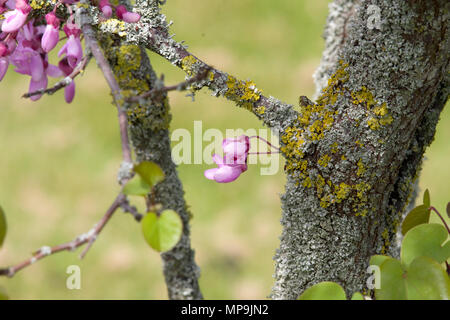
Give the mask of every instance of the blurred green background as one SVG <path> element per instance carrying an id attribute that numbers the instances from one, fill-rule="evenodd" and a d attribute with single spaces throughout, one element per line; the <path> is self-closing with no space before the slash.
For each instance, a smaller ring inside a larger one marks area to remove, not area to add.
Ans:
<path id="1" fill-rule="evenodd" d="M 76 79 L 77 91 L 74 102 L 67 106 L 61 92 L 32 102 L 19 97 L 28 89 L 28 77 L 16 75 L 11 68 L 0 86 L 0 142 L 2 153 L 0 160 L 0 203 L 7 214 L 9 229 L 4 247 L 0 252 L 0 266 L 18 263 L 43 245 L 53 245 L 67 241 L 88 230 L 98 221 L 118 191 L 116 175 L 121 159 L 116 112 L 106 84 L 95 63 L 91 62 L 85 75 Z M 314 91 L 312 75 L 320 61 L 323 42 L 321 36 L 326 19 L 328 0 L 293 1 L 251 0 L 169 0 L 163 9 L 169 20 L 174 20 L 172 31 L 178 40 L 185 40 L 194 54 L 218 68 L 242 79 L 251 79 L 267 94 L 293 104 L 297 103 L 299 95 L 312 95 Z M 196 251 L 196 259 L 202 270 L 200 281 L 204 295 L 207 299 L 242 299 L 265 298 L 272 287 L 273 257 L 281 230 L 279 198 L 284 183 L 283 164 L 280 159 L 278 174 L 260 176 L 260 165 L 254 165 L 233 184 L 218 184 L 205 179 L 202 173 L 209 165 L 180 165 L 179 170 L 186 192 L 186 199 L 194 216 L 191 226 L 192 244 Z M 24 270 L 11 279 L 1 278 L 0 283 L 13 299 L 166 299 L 167 295 L 162 273 L 160 256 L 144 243 L 139 225 L 129 216 L 119 212 L 112 219 L 84 260 L 80 261 L 77 253 L 64 252 L 48 258 Z M 212 97 L 208 91 L 197 94 L 195 104 L 181 92 L 169 93 L 173 117 L 172 129 L 183 128 L 193 131 L 193 121 L 203 120 L 203 128 L 234 129 L 262 129 L 261 125 L 248 111 L 237 108 L 230 102 Z M 429 187 L 433 204 L 444 212 L 450 195 L 448 191 L 450 148 L 450 107 L 441 116 L 435 141 L 427 152 L 420 182 L 422 190 Z M 157 73 L 164 73 L 167 85 L 184 80 L 184 74 L 157 56 L 150 56 Z M 66 268 L 73 264 L 81 266 L 82 285 L 80 290 L 66 290 Z"/>

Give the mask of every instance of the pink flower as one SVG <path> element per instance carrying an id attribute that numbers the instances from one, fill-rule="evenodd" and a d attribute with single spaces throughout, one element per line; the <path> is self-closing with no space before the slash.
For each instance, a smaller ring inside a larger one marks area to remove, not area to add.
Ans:
<path id="1" fill-rule="evenodd" d="M 63 75 L 59 68 L 49 64 L 47 54 L 43 50 L 41 46 L 41 40 L 45 27 L 41 26 L 37 27 L 33 27 L 33 21 L 31 21 L 22 27 L 16 37 L 18 42 L 17 46 L 10 55 L 9 58 L 10 63 L 16 67 L 15 71 L 19 73 L 31 76 L 29 88 L 29 92 L 47 89 L 48 80 L 47 76 L 58 77 Z M 29 98 L 34 101 L 39 99 L 42 95 L 34 95 Z"/>
<path id="2" fill-rule="evenodd" d="M 71 83 L 64 88 L 64 92 L 65 100 L 67 103 L 71 103 L 74 97 L 75 93 L 75 83 L 72 79 Z M 73 68 L 69 66 L 67 58 L 63 58 L 59 63 L 58 66 L 61 71 L 62 71 L 63 75 L 68 76 L 73 72 Z"/>
<path id="3" fill-rule="evenodd" d="M 246 167 L 240 166 L 229 166 L 224 164 L 223 159 L 218 156 L 219 155 L 214 154 L 213 157 L 214 162 L 218 165 L 218 168 L 209 169 L 204 172 L 204 174 L 207 179 L 214 180 L 220 183 L 226 183 L 231 182 L 235 180 L 239 177 L 242 172 L 246 171 Z"/>
<path id="4" fill-rule="evenodd" d="M 2 80 L 6 73 L 8 69 L 9 64 L 8 53 L 9 55 L 9 50 L 6 44 L 2 42 L 0 42 L 0 81 Z"/>
<path id="5" fill-rule="evenodd" d="M 31 8 L 28 4 L 26 0 L 16 0 L 15 10 L 4 13 L 5 19 L 2 24 L 1 28 L 3 32 L 13 32 L 19 30 L 25 23 L 28 15 L 31 10 Z"/>
<path id="6" fill-rule="evenodd" d="M 129 23 L 135 23 L 139 21 L 140 19 L 140 15 L 137 13 L 127 11 L 126 7 L 122 5 L 118 5 L 117 7 L 116 5 L 116 14 L 119 19 Z"/>
<path id="7" fill-rule="evenodd" d="M 99 5 L 100 10 L 102 11 L 103 15 L 106 19 L 109 19 L 112 15 L 112 8 L 110 3 L 109 0 L 100 0 Z"/>
<path id="8" fill-rule="evenodd" d="M 6 73 L 8 69 L 9 63 L 9 62 L 8 58 L 4 57 L 0 57 L 0 81 L 2 80 Z"/>
<path id="9" fill-rule="evenodd" d="M 67 23 L 64 27 L 65 32 L 68 37 L 67 41 L 58 53 L 58 57 L 65 53 L 68 59 L 68 63 L 70 67 L 75 68 L 81 59 L 83 54 L 82 48 L 80 40 L 80 35 L 81 31 L 75 24 L 71 24 Z"/>
<path id="10" fill-rule="evenodd" d="M 41 40 L 41 44 L 42 48 L 45 52 L 49 52 L 57 45 L 59 38 L 59 27 L 60 21 L 52 11 L 45 16 L 47 23 L 44 33 Z"/>
<path id="11" fill-rule="evenodd" d="M 226 165 L 246 165 L 248 153 L 250 148 L 249 137 L 244 135 L 242 135 L 237 138 L 233 139 L 224 139 L 222 143 L 222 147 L 224 154 L 224 161 Z"/>
<path id="12" fill-rule="evenodd" d="M 243 135 L 235 139 L 224 139 L 222 146 L 224 154 L 223 159 L 214 153 L 213 160 L 218 166 L 218 168 L 209 169 L 204 172 L 205 178 L 221 183 L 227 183 L 236 180 L 241 174 L 247 170 L 247 158 L 250 147 L 249 138 L 248 136 Z"/>

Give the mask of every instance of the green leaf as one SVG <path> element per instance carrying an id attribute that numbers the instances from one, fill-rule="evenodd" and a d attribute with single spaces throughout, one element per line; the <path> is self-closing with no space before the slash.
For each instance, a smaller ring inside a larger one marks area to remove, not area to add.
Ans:
<path id="1" fill-rule="evenodd" d="M 152 187 L 163 180 L 164 180 L 165 175 L 161 168 L 156 163 L 148 161 L 144 161 L 134 166 L 134 171 L 139 174 L 146 183 Z"/>
<path id="2" fill-rule="evenodd" d="M 427 209 L 430 207 L 424 204 L 419 206 L 418 206 L 411 210 L 410 212 L 405 218 L 402 224 L 402 234 L 405 235 L 408 231 L 416 226 L 421 224 L 425 224 L 429 222 L 430 212 L 431 211 Z"/>
<path id="3" fill-rule="evenodd" d="M 2 208 L 0 206 L 0 249 L 2 246 L 6 235 L 7 229 L 7 227 L 6 216 Z"/>
<path id="4" fill-rule="evenodd" d="M 422 256 L 426 256 L 435 260 L 439 263 L 442 263 L 450 257 L 450 241 L 445 242 L 448 238 L 448 234 L 445 228 L 439 224 L 422 224 L 411 229 L 405 236 L 402 243 L 401 254 L 401 261 L 407 266 L 416 258 Z"/>
<path id="5" fill-rule="evenodd" d="M 148 194 L 151 190 L 151 187 L 138 175 L 137 175 L 127 182 L 123 189 L 123 193 L 126 195 L 131 195 L 144 196 Z"/>
<path id="6" fill-rule="evenodd" d="M 364 300 L 364 296 L 359 292 L 355 292 L 352 297 L 351 300 Z"/>
<path id="7" fill-rule="evenodd" d="M 157 251 L 164 252 L 173 248 L 181 238 L 183 226 L 182 220 L 176 212 L 172 210 L 164 210 L 159 216 L 153 212 L 149 212 L 142 220 L 142 229 L 145 239 L 150 246 Z"/>
<path id="8" fill-rule="evenodd" d="M 345 292 L 341 286 L 336 283 L 332 282 L 321 282 L 311 287 L 306 290 L 299 296 L 298 300 L 346 300 Z"/>
<path id="9" fill-rule="evenodd" d="M 409 266 L 406 279 L 408 300 L 448 300 L 450 296 L 450 280 L 445 270 L 437 262 L 430 258 L 426 257 L 417 257 Z"/>
<path id="10" fill-rule="evenodd" d="M 389 258 L 381 264 L 380 269 L 381 274 L 380 277 L 381 281 L 379 289 L 375 289 L 375 295 L 377 300 L 406 300 L 407 298 L 406 286 L 404 276 L 404 271 L 401 264 L 397 259 Z"/>
<path id="11" fill-rule="evenodd" d="M 375 255 L 371 257 L 370 261 L 370 265 L 375 265 L 381 267 L 382 263 L 389 259 L 393 259 L 391 257 L 383 255 Z"/>
<path id="12" fill-rule="evenodd" d="M 431 206 L 429 190 L 427 188 L 424 193 L 423 199 L 423 203 L 428 209 Z"/>
<path id="13" fill-rule="evenodd" d="M 9 296 L 7 294 L 5 289 L 4 288 L 0 286 L 0 300 L 9 300 Z"/>

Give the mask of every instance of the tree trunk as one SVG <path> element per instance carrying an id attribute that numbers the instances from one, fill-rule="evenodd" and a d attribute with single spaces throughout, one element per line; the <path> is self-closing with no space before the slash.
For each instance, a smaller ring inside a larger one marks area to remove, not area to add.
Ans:
<path id="1" fill-rule="evenodd" d="M 165 179 L 155 187 L 155 203 L 162 204 L 163 209 L 172 209 L 179 214 L 183 222 L 183 232 L 181 240 L 172 250 L 161 254 L 164 267 L 164 273 L 169 299 L 203 299 L 198 283 L 200 271 L 194 260 L 194 252 L 191 248 L 189 222 L 191 216 L 185 203 L 183 187 L 176 171 L 176 167 L 171 158 L 171 150 L 169 134 L 169 124 L 171 119 L 167 94 L 166 93 L 153 97 L 144 98 L 137 102 L 126 102 L 127 98 L 141 94 L 154 88 L 158 80 L 144 48 L 117 40 L 113 40 L 109 35 L 99 34 L 100 40 L 104 53 L 110 64 L 121 90 L 124 99 L 123 104 L 127 111 L 130 136 L 137 162 L 144 161 L 152 161 L 158 164 L 163 170 L 165 174 Z"/>
<path id="2" fill-rule="evenodd" d="M 276 282 L 272 292 L 273 299 L 294 299 L 307 288 L 321 281 L 335 281 L 344 287 L 348 295 L 356 291 L 365 292 L 368 262 L 372 254 L 388 254 L 394 243 L 395 234 L 417 178 L 425 149 L 432 141 L 440 113 L 448 99 L 449 87 L 449 1 L 407 1 L 401 0 L 353 1 L 337 0 L 331 5 L 326 32 L 326 50 L 316 77 L 319 89 L 323 89 L 315 104 L 302 104 L 298 119 L 281 133 L 282 148 L 287 158 L 286 166 L 287 180 L 285 193 L 282 197 L 282 220 L 283 230 L 280 247 L 275 256 L 276 266 Z"/>

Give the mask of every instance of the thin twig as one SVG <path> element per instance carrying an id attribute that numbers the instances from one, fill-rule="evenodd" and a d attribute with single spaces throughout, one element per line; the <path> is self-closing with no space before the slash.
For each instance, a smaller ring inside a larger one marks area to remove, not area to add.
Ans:
<path id="1" fill-rule="evenodd" d="M 136 207 L 129 204 L 128 200 L 127 199 L 121 203 L 121 207 L 124 212 L 132 214 L 134 218 L 137 222 L 140 222 L 142 220 L 143 216 L 143 215 L 139 213 Z"/>
<path id="2" fill-rule="evenodd" d="M 29 98 L 36 95 L 48 94 L 51 95 L 58 91 L 59 90 L 69 85 L 74 79 L 77 76 L 83 72 L 92 56 L 92 55 L 89 54 L 84 56 L 78 64 L 73 70 L 72 73 L 63 79 L 57 82 L 53 87 L 46 89 L 37 90 L 32 92 L 26 93 L 21 96 L 24 98 Z"/>
<path id="3" fill-rule="evenodd" d="M 158 94 L 162 94 L 171 91 L 176 91 L 174 90 L 181 91 L 186 90 L 189 86 L 195 83 L 203 80 L 207 77 L 208 73 L 211 69 L 208 65 L 203 71 L 198 73 L 193 77 L 185 81 L 175 85 L 162 87 L 160 88 L 155 88 L 140 95 L 127 98 L 127 101 L 132 102 L 137 102 L 141 99 L 147 98 Z"/>
<path id="4" fill-rule="evenodd" d="M 256 138 L 257 138 L 263 141 L 271 147 L 277 150 L 278 150 L 278 154 L 280 152 L 280 148 L 273 145 L 267 140 L 259 136 L 250 136 L 249 139 Z"/>
<path id="5" fill-rule="evenodd" d="M 90 49 L 112 92 L 118 112 L 121 139 L 123 160 L 127 162 L 132 162 L 131 151 L 128 135 L 128 127 L 127 115 L 124 109 L 119 103 L 122 99 L 120 92 L 120 88 L 116 80 L 108 62 L 105 57 L 96 39 L 94 31 L 88 22 L 83 22 L 81 28 L 85 37 L 85 43 Z"/>
<path id="6" fill-rule="evenodd" d="M 428 210 L 431 210 L 435 212 L 439 217 L 443 223 L 445 227 L 446 228 L 448 233 L 450 234 L 450 229 L 445 220 L 438 211 L 435 207 L 431 206 Z"/>
<path id="7" fill-rule="evenodd" d="M 114 213 L 121 205 L 125 200 L 126 196 L 122 193 L 118 195 L 113 203 L 102 218 L 99 223 L 95 226 L 93 234 L 89 237 L 89 240 L 87 245 L 83 251 L 80 255 L 80 259 L 83 259 L 84 257 L 95 241 L 98 235 L 102 230 Z"/>
<path id="8" fill-rule="evenodd" d="M 0 276 L 7 276 L 12 277 L 19 271 L 46 257 L 62 251 L 73 251 L 77 248 L 87 243 L 88 244 L 80 256 L 80 258 L 83 258 L 101 231 L 113 214 L 122 204 L 127 202 L 127 198 L 124 194 L 120 193 L 116 198 L 113 203 L 99 222 L 90 230 L 86 233 L 80 235 L 73 240 L 62 244 L 51 247 L 45 246 L 41 248 L 36 252 L 35 252 L 31 258 L 27 259 L 16 265 L 6 268 L 0 268 Z"/>

